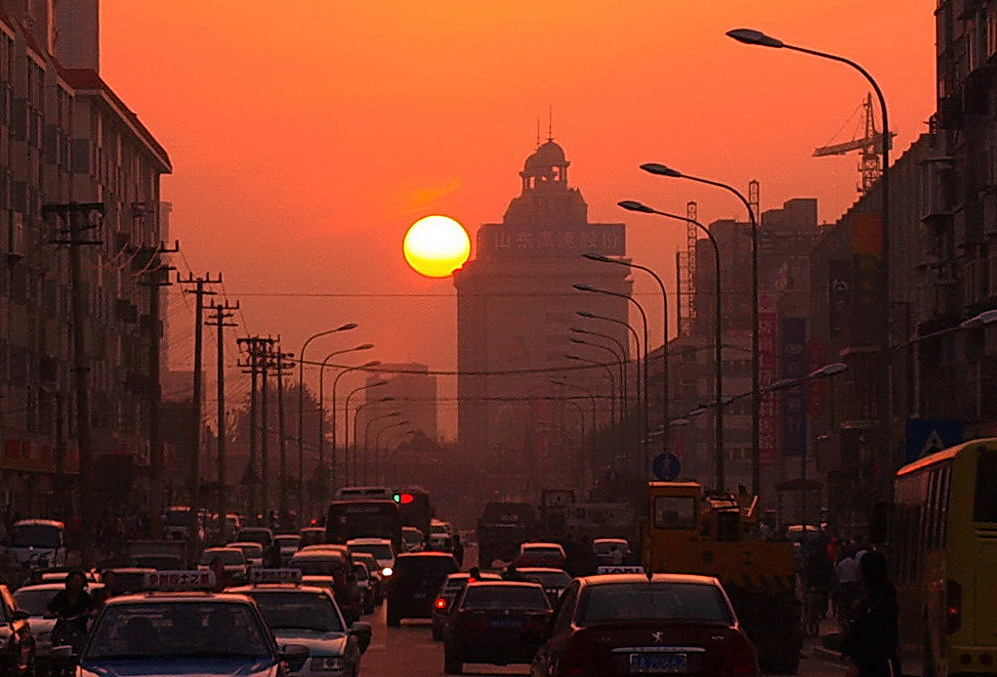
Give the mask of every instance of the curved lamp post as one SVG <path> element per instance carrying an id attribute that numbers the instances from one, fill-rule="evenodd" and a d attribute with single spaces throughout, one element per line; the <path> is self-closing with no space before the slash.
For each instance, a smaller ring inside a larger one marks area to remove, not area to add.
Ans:
<path id="1" fill-rule="evenodd" d="M 663 325 L 662 366 L 663 393 L 662 406 L 662 420 L 667 421 L 670 416 L 669 410 L 670 400 L 669 373 L 669 348 L 668 341 L 669 329 L 668 306 L 668 296 L 666 286 L 658 274 L 651 268 L 622 259 L 616 259 L 594 253 L 584 253 L 583 257 L 593 261 L 618 265 L 648 273 L 656 282 L 662 294 Z M 663 427 L 662 444 L 662 452 L 667 452 L 669 444 L 668 426 Z"/>
<path id="2" fill-rule="evenodd" d="M 370 429 L 372 424 L 378 421 L 387 419 L 400 417 L 403 413 L 397 410 L 386 414 L 374 417 L 368 420 L 365 425 L 364 444 L 364 454 L 361 466 L 362 470 L 359 474 L 361 478 L 361 482 L 366 485 L 368 480 L 369 456 L 370 452 L 369 443 Z M 359 407 L 357 412 L 359 414 Z"/>
<path id="3" fill-rule="evenodd" d="M 646 163 L 639 166 L 643 170 L 654 175 L 672 178 L 680 178 L 720 188 L 731 193 L 743 204 L 747 211 L 751 227 L 752 345 L 752 390 L 756 393 L 752 402 L 752 492 L 757 497 L 760 491 L 760 415 L 761 411 L 760 380 L 759 292 L 758 247 L 758 225 L 755 213 L 746 197 L 733 186 L 705 178 L 688 175 L 660 163 Z"/>
<path id="4" fill-rule="evenodd" d="M 643 330 L 643 387 L 642 392 L 644 405 L 643 416 L 643 433 L 641 437 L 641 446 L 644 458 L 643 462 L 644 466 L 641 470 L 640 476 L 647 476 L 650 472 L 650 459 L 648 455 L 648 436 L 649 430 L 648 407 L 648 354 L 649 349 L 648 340 L 648 326 L 647 317 L 642 305 L 630 295 L 619 292 L 594 287 L 584 284 L 574 284 L 573 286 L 576 290 L 591 293 L 606 295 L 624 299 L 635 306 L 638 310 L 642 320 Z"/>
<path id="5" fill-rule="evenodd" d="M 319 391 L 319 414 L 318 437 L 319 466 L 323 468 L 325 459 L 324 453 L 325 449 L 324 420 L 324 373 L 330 359 L 336 356 L 349 353 L 369 350 L 374 348 L 374 344 L 363 344 L 349 349 L 341 350 L 330 353 L 323 359 L 320 368 Z"/>
<path id="6" fill-rule="evenodd" d="M 575 313 L 584 319 L 597 320 L 612 323 L 624 327 L 633 338 L 635 347 L 635 381 L 637 406 L 640 407 L 643 399 L 642 395 L 640 367 L 641 344 L 639 332 L 627 321 L 592 313 L 588 311 L 580 310 Z M 629 411 L 629 387 L 628 366 L 629 360 L 625 358 L 629 353 L 629 345 L 628 341 L 622 344 L 617 341 L 617 345 L 625 345 L 621 352 L 624 356 L 623 365 L 623 386 L 621 390 L 621 405 Z"/>
<path id="7" fill-rule="evenodd" d="M 373 388 L 382 387 L 388 384 L 387 380 L 382 379 L 370 384 L 364 384 L 352 390 L 345 399 L 344 416 L 344 481 L 349 482 L 351 478 L 350 468 L 350 461 L 351 457 L 350 448 L 350 429 L 349 425 L 350 409 L 350 403 L 353 396 L 358 393 Z M 356 421 L 354 418 L 354 437 L 357 438 Z M 356 442 L 354 438 L 354 446 L 355 448 Z M 361 405 L 358 409 L 362 407 L 366 405 Z"/>
<path id="8" fill-rule="evenodd" d="M 715 361 L 715 399 L 716 403 L 715 426 L 715 444 L 714 461 L 715 485 L 718 490 L 726 489 L 723 415 L 722 336 L 722 298 L 721 267 L 719 246 L 713 233 L 696 219 L 660 211 L 636 201 L 622 201 L 617 204 L 628 211 L 653 214 L 692 224 L 705 234 L 713 247 L 715 263 L 715 331 L 714 357 Z M 664 429 L 669 428 L 665 424 Z"/>

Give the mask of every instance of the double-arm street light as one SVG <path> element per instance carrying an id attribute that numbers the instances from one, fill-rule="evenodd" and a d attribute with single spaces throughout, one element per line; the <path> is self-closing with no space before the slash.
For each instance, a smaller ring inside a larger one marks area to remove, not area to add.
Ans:
<path id="1" fill-rule="evenodd" d="M 619 350 L 619 363 L 621 379 L 621 383 L 625 384 L 628 383 L 627 357 L 628 352 L 625 345 L 614 337 L 609 335 L 584 329 L 579 327 L 571 327 L 570 331 L 575 334 L 583 336 L 590 336 L 608 341 L 616 345 Z M 610 420 L 614 426 L 617 419 L 616 412 L 616 402 L 614 398 L 610 398 Z M 626 412 L 626 401 L 627 395 L 625 387 L 621 395 L 621 412 Z"/>
<path id="2" fill-rule="evenodd" d="M 385 484 L 383 469 L 383 456 L 386 450 L 382 447 L 381 436 L 400 427 L 409 426 L 405 431 L 397 431 L 388 435 L 385 441 L 385 445 L 399 435 L 408 434 L 415 434 L 415 429 L 411 427 L 413 423 L 407 419 L 403 419 L 381 429 L 375 433 L 375 447 L 374 452 L 375 468 L 373 474 L 376 482 L 382 485 Z"/>
<path id="3" fill-rule="evenodd" d="M 356 394 L 369 389 L 381 387 L 388 385 L 388 380 L 381 379 L 375 382 L 362 385 L 352 390 L 347 396 L 345 400 L 344 431 L 344 479 L 348 484 L 351 478 L 350 467 L 350 461 L 351 457 L 350 448 L 350 428 L 349 424 L 350 412 L 350 404 L 352 397 Z M 353 433 L 355 439 L 358 435 L 356 425 L 356 421 L 354 418 L 354 428 Z M 383 398 L 379 401 L 389 401 L 394 398 Z M 358 410 L 363 407 L 365 405 L 361 405 Z M 357 444 L 354 439 L 354 446 Z"/>
<path id="4" fill-rule="evenodd" d="M 598 349 L 609 353 L 618 364 L 621 377 L 621 403 L 619 421 L 621 428 L 621 432 L 623 431 L 627 415 L 627 409 L 623 402 L 625 399 L 625 390 L 627 386 L 626 356 L 625 352 L 619 354 L 610 347 L 586 340 L 575 337 L 568 338 L 573 344 L 586 346 Z M 615 406 L 611 406 L 611 411 L 615 424 L 616 418 L 616 410 Z M 625 432 L 622 433 L 626 436 Z"/>
<path id="5" fill-rule="evenodd" d="M 688 175 L 660 163 L 645 163 L 639 167 L 648 173 L 669 178 L 680 178 L 723 189 L 734 195 L 744 206 L 748 214 L 751 230 L 751 272 L 752 304 L 752 358 L 751 363 L 752 391 L 756 393 L 752 400 L 752 491 L 755 496 L 760 496 L 760 429 L 761 407 L 760 382 L 760 343 L 759 320 L 759 242 L 757 217 L 748 199 L 738 190 L 730 185 L 705 178 Z M 680 216 L 679 220 L 689 221 Z"/>
<path id="6" fill-rule="evenodd" d="M 582 449 L 583 457 L 581 467 L 581 486 L 585 487 L 591 476 L 590 465 L 596 446 L 596 434 L 598 429 L 597 408 L 595 396 L 591 390 L 582 386 L 563 380 L 551 379 L 551 383 L 562 388 L 571 389 L 581 393 L 590 400 L 591 422 L 590 431 L 588 435 L 592 446 L 587 452 L 585 448 L 584 415 L 582 415 L 583 425 L 583 440 Z"/>
<path id="7" fill-rule="evenodd" d="M 364 454 L 361 464 L 362 471 L 357 474 L 361 477 L 361 481 L 365 486 L 368 480 L 369 456 L 370 452 L 369 441 L 371 425 L 376 422 L 383 420 L 401 417 L 403 412 L 395 410 L 389 413 L 370 418 L 366 423 L 364 433 L 364 446 L 363 444 Z M 393 400 L 395 398 L 384 398 Z M 358 407 L 357 413 L 360 412 Z"/>
<path id="8" fill-rule="evenodd" d="M 312 341 L 321 337 L 354 329 L 359 325 L 351 322 L 342 325 L 336 328 L 316 333 L 305 340 L 299 352 L 298 369 L 298 406 L 297 429 L 298 464 L 299 480 L 298 503 L 298 519 L 301 520 L 304 510 L 304 493 L 301 489 L 304 479 L 304 384 L 303 377 L 304 373 L 305 351 Z"/>
<path id="9" fill-rule="evenodd" d="M 890 263 L 890 188 L 889 178 L 891 138 L 887 103 L 879 84 L 865 68 L 853 60 L 833 54 L 786 43 L 755 29 L 740 28 L 728 31 L 726 35 L 743 44 L 789 50 L 844 64 L 859 72 L 874 90 L 879 104 L 883 128 L 880 148 L 882 159 L 880 194 L 881 227 L 881 268 L 879 277 L 882 309 L 885 326 L 881 338 L 881 348 L 884 364 L 882 368 L 884 386 L 881 390 L 885 399 L 881 406 L 883 410 L 881 417 L 885 424 L 885 436 L 887 441 L 888 453 L 892 454 L 892 408 L 889 360 L 889 351 L 891 346 Z M 759 331 L 756 322 L 755 335 Z"/>
<path id="10" fill-rule="evenodd" d="M 669 352 L 668 337 L 669 333 L 668 314 L 668 294 L 664 283 L 658 274 L 650 268 L 624 259 L 617 259 L 594 253 L 584 253 L 583 257 L 593 261 L 618 265 L 648 273 L 656 282 L 661 292 L 663 317 L 662 322 L 663 339 L 662 350 L 662 382 L 663 389 L 662 398 L 662 420 L 667 421 L 670 417 L 669 409 L 670 401 L 669 374 Z M 662 451 L 667 452 L 669 444 L 668 426 L 664 426 L 664 432 L 662 436 Z"/>
<path id="11" fill-rule="evenodd" d="M 595 314 L 585 310 L 580 310 L 575 313 L 585 319 L 602 321 L 618 325 L 624 328 L 634 340 L 635 350 L 634 354 L 636 398 L 638 408 L 643 398 L 641 394 L 640 360 L 641 350 L 640 336 L 635 328 L 627 321 L 607 316 Z M 623 386 L 621 390 L 621 403 L 624 410 L 624 418 L 629 410 L 629 398 L 628 391 L 629 387 L 628 362 L 627 356 L 629 353 L 629 349 L 622 349 L 624 374 Z M 624 344 L 616 343 L 621 346 Z"/>
<path id="12" fill-rule="evenodd" d="M 337 405 L 337 392 L 339 380 L 347 374 L 359 370 L 364 370 L 373 369 L 381 365 L 381 361 L 377 360 L 373 360 L 361 365 L 347 368 L 340 371 L 333 380 L 332 397 L 332 456 L 331 471 L 333 487 L 337 486 L 338 479 L 337 472 L 338 428 Z M 344 428 L 348 428 L 348 410 L 344 418 Z"/>
<path id="13" fill-rule="evenodd" d="M 318 431 L 318 443 L 319 467 L 324 469 L 325 456 L 324 453 L 325 446 L 324 423 L 324 377 L 325 371 L 330 359 L 339 355 L 355 352 L 367 351 L 374 348 L 374 344 L 364 344 L 348 349 L 336 351 L 328 354 L 322 361 L 320 368 L 318 407 L 319 414 Z M 332 417 L 335 419 L 335 412 Z"/>
<path id="14" fill-rule="evenodd" d="M 636 201 L 629 200 L 617 203 L 623 208 L 629 211 L 652 214 L 692 224 L 706 235 L 712 246 L 714 253 L 715 316 L 714 320 L 715 398 L 716 403 L 715 424 L 715 444 L 714 463 L 715 485 L 718 490 L 724 490 L 726 482 L 725 473 L 724 424 L 722 401 L 723 402 L 722 352 L 723 347 L 722 338 L 722 301 L 721 266 L 719 246 L 712 232 L 696 219 L 660 211 Z M 664 425 L 663 429 L 667 430 L 668 425 Z"/>
<path id="15" fill-rule="evenodd" d="M 649 422 L 647 409 L 648 397 L 648 355 L 649 347 L 647 315 L 641 304 L 629 294 L 598 288 L 585 284 L 573 284 L 574 288 L 579 291 L 604 295 L 621 298 L 634 305 L 638 310 L 642 320 L 643 332 L 643 366 L 642 370 L 643 380 L 643 387 L 642 392 L 644 405 L 643 416 L 643 433 L 641 437 L 641 446 L 643 450 L 643 467 L 639 475 L 645 477 L 650 474 L 650 459 L 648 455 L 648 434 Z"/>

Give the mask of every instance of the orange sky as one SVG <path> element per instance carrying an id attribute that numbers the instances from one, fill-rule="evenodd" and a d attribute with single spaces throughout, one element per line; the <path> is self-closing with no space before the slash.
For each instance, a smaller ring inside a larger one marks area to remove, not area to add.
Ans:
<path id="1" fill-rule="evenodd" d="M 536 119 L 554 107 L 554 134 L 573 162 L 570 178 L 584 192 L 592 220 L 629 221 L 630 256 L 674 280 L 672 260 L 684 233 L 666 223 L 623 214 L 614 203 L 633 197 L 676 212 L 694 198 L 704 221 L 738 215 L 737 205 L 722 194 L 647 176 L 635 169 L 640 162 L 656 160 L 744 187 L 751 178 L 760 180 L 763 210 L 792 197 L 818 197 L 822 219 L 832 221 L 855 199 L 858 156 L 812 159 L 812 148 L 831 140 L 867 91 L 858 74 L 832 63 L 787 52 L 742 46 L 722 35 L 730 27 L 753 26 L 792 42 L 847 55 L 864 64 L 879 80 L 889 101 L 899 151 L 910 145 L 934 109 L 934 0 L 839 0 L 817 3 L 782 0 L 491 1 L 319 0 L 102 0 L 102 74 L 170 152 L 176 173 L 164 181 L 164 197 L 174 203 L 173 231 L 195 271 L 224 272 L 227 290 L 243 302 L 243 331 L 281 333 L 293 352 L 307 335 L 349 320 L 362 324 L 347 341 L 322 340 L 309 355 L 368 340 L 379 344 L 375 357 L 387 361 L 414 360 L 452 369 L 455 355 L 455 311 L 450 280 L 429 281 L 408 270 L 399 247 L 408 224 L 427 213 L 447 213 L 473 229 L 499 219 L 520 185 L 517 173 L 535 144 Z M 267 298 L 248 294 L 273 291 L 345 294 L 395 294 L 389 297 Z M 189 324 L 184 306 L 173 310 L 175 325 Z M 637 294 L 654 291 L 638 277 Z M 190 358 L 178 349 L 177 365 Z M 182 332 L 173 345 L 187 347 Z"/>

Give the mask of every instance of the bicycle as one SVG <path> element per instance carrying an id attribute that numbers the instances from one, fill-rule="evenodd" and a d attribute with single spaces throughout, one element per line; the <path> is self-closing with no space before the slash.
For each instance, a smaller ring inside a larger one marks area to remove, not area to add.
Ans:
<path id="1" fill-rule="evenodd" d="M 827 592 L 810 586 L 805 593 L 802 613 L 803 627 L 805 634 L 811 637 L 818 637 L 820 633 L 821 625 L 826 616 L 828 601 L 828 596 Z"/>

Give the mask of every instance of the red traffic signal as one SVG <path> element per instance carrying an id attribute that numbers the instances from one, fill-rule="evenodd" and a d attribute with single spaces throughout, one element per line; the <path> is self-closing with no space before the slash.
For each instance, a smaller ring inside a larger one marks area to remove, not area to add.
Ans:
<path id="1" fill-rule="evenodd" d="M 394 502 L 405 505 L 410 504 L 414 501 L 413 495 L 408 493 L 394 493 L 393 498 Z"/>

